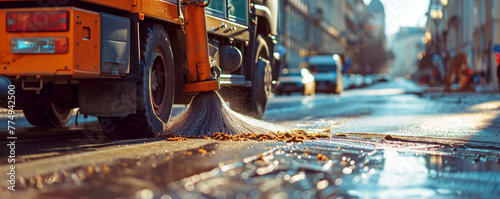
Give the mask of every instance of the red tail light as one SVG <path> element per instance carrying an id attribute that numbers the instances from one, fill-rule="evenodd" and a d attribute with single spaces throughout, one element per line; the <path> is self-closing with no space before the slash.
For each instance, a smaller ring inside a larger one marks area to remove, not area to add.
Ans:
<path id="1" fill-rule="evenodd" d="M 28 12 L 7 12 L 6 18 L 7 32 L 38 32 L 61 31 L 67 31 L 69 28 L 69 11 L 30 11 Z"/>
<path id="2" fill-rule="evenodd" d="M 496 57 L 496 61 L 497 65 L 500 64 L 500 53 L 496 52 L 498 53 L 495 53 Z"/>

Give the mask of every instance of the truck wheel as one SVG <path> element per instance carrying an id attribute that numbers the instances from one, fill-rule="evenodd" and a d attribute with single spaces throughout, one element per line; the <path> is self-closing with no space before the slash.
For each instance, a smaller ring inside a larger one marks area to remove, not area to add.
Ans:
<path id="1" fill-rule="evenodd" d="M 29 107 L 23 110 L 25 117 L 29 123 L 37 127 L 61 127 L 65 125 L 69 120 L 72 114 L 72 109 L 66 109 L 60 108 L 57 104 L 53 103 L 44 103 L 46 104 L 41 104 Z"/>
<path id="2" fill-rule="evenodd" d="M 129 115 L 123 118 L 117 117 L 99 117 L 99 121 L 104 132 L 109 137 L 123 138 L 150 137 L 163 132 L 166 128 L 171 115 L 175 91 L 174 64 L 170 40 L 166 32 L 162 26 L 158 25 L 154 25 L 145 28 L 141 28 L 141 74 L 142 80 L 138 85 L 137 95 L 138 109 L 136 114 Z"/>
<path id="3" fill-rule="evenodd" d="M 252 76 L 252 90 L 244 90 L 241 98 L 237 99 L 241 99 L 232 103 L 236 103 L 236 106 L 230 106 L 235 110 L 246 115 L 248 115 L 261 120 L 263 116 L 267 107 L 268 97 L 270 95 L 272 87 L 272 68 L 270 60 L 270 52 L 267 44 L 264 38 L 259 34 L 256 41 L 256 48 L 257 56 L 254 63 L 254 70 Z"/>

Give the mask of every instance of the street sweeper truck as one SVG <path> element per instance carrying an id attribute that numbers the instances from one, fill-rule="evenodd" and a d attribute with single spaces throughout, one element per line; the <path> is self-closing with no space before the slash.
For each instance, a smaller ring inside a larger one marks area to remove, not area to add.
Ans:
<path id="1" fill-rule="evenodd" d="M 278 22 L 278 0 L 47 0 L 0 0 L 0 105 L 5 108 L 23 110 L 25 117 L 32 125 L 40 127 L 60 127 L 68 123 L 74 109 L 78 108 L 79 114 L 97 116 L 102 129 L 107 135 L 123 137 L 145 137 L 164 132 L 167 128 L 173 104 L 188 104 L 196 93 L 218 90 L 233 110 L 260 119 L 265 111 L 269 94 L 279 75 L 279 55 L 274 53 Z"/>

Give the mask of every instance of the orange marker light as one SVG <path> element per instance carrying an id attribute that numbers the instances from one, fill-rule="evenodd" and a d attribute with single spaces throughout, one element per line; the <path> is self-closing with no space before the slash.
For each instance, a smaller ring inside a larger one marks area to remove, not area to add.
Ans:
<path id="1" fill-rule="evenodd" d="M 68 49 L 67 40 L 67 38 L 65 37 L 56 37 L 54 43 L 55 53 L 66 53 Z"/>

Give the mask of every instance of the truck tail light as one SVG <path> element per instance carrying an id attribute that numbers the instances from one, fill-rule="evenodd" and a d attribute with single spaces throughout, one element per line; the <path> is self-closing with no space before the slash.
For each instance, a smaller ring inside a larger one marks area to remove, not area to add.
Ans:
<path id="1" fill-rule="evenodd" d="M 31 37 L 27 38 L 11 38 L 11 52 L 15 54 L 41 54 L 39 53 L 49 54 L 66 53 L 68 49 L 67 40 L 69 40 L 65 37 Z"/>
<path id="2" fill-rule="evenodd" d="M 69 28 L 69 11 L 28 11 L 24 12 L 7 12 L 6 17 L 6 26 L 7 32 L 38 32 L 61 31 L 67 31 Z"/>

